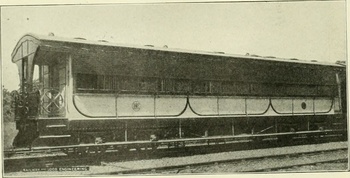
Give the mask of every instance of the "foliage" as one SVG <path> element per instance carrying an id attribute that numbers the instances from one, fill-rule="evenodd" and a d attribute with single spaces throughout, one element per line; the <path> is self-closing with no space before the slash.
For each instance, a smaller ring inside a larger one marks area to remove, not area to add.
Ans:
<path id="1" fill-rule="evenodd" d="M 8 90 L 3 87 L 3 94 L 2 92 L 3 100 L 3 122 L 13 122 L 14 120 L 14 111 L 11 107 L 11 105 L 12 99 L 11 94 Z"/>

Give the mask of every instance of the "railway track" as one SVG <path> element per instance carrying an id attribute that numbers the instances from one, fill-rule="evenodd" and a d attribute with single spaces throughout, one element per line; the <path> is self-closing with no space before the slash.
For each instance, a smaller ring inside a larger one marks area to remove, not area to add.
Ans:
<path id="1" fill-rule="evenodd" d="M 272 135 L 258 135 L 257 137 L 241 136 L 216 137 L 193 139 L 171 140 L 165 140 L 157 142 L 143 141 L 123 143 L 86 144 L 82 145 L 72 146 L 44 147 L 38 147 L 30 149 L 23 149 L 9 150 L 5 151 L 4 167 L 6 172 L 14 172 L 29 168 L 29 169 L 66 166 L 93 165 L 100 165 L 102 161 L 109 162 L 149 159 L 154 159 L 168 157 L 172 157 L 187 156 L 220 152 L 227 151 L 235 151 L 253 149 L 258 149 L 274 147 L 284 145 L 278 145 L 278 139 Z M 316 131 L 313 140 L 314 142 L 327 141 L 337 138 L 337 132 L 333 133 L 328 131 L 322 132 Z M 294 144 L 304 144 L 306 140 L 311 143 L 309 139 L 305 138 L 304 132 L 294 133 L 294 140 L 283 144 L 289 145 Z M 256 138 L 261 138 L 257 143 Z"/>
<path id="2" fill-rule="evenodd" d="M 277 172 L 287 172 L 282 170 L 294 169 L 297 167 L 315 165 L 326 163 L 344 162 L 347 161 L 346 154 L 347 150 L 332 150 L 326 152 L 299 154 L 291 155 L 275 156 L 260 158 L 253 158 L 246 160 L 236 160 L 231 162 L 221 163 L 216 163 L 209 165 L 189 165 L 183 168 L 170 170 L 168 173 L 200 173 L 231 172 L 229 173 L 238 172 L 270 172 L 274 171 Z M 166 174 L 167 169 L 163 170 L 159 170 L 161 174 Z M 140 172 L 140 174 L 151 174 L 148 172 Z M 156 173 L 155 169 L 151 172 Z"/>
<path id="3" fill-rule="evenodd" d="M 293 169 L 296 167 L 314 165 L 322 164 L 327 163 L 333 163 L 346 162 L 348 161 L 347 154 L 347 149 L 335 149 L 337 150 L 332 150 L 313 153 L 298 155 L 293 155 L 293 157 L 288 157 L 284 159 L 282 158 L 274 158 L 278 160 L 277 161 L 282 160 L 283 160 L 283 164 L 271 165 L 266 168 L 253 169 L 249 172 L 258 172 L 265 171 L 263 172 L 269 171 L 286 172 L 282 170 L 290 168 Z M 271 161 L 275 161 L 277 160 L 269 160 Z"/>
<path id="4" fill-rule="evenodd" d="M 128 170 L 123 170 L 107 173 L 110 174 L 155 174 L 202 173 L 229 172 L 227 173 L 240 172 L 265 172 L 276 171 L 283 169 L 292 168 L 298 166 L 313 165 L 322 163 L 339 162 L 347 161 L 347 149 L 345 144 L 342 146 L 325 149 L 327 144 L 319 145 L 322 149 L 316 149 L 315 147 L 305 151 L 294 151 L 304 146 L 295 146 L 275 149 L 271 152 L 266 149 L 246 151 L 242 151 L 239 153 L 229 153 L 215 154 L 203 157 L 193 158 L 183 158 L 169 163 L 168 160 L 159 161 L 158 164 L 154 161 L 144 162 L 144 165 L 153 165 L 153 167 L 131 168 Z M 128 168 L 124 163 L 124 169 Z M 227 155 L 223 159 L 222 155 Z M 251 155 L 244 156 L 249 153 Z"/>
<path id="5" fill-rule="evenodd" d="M 207 173 L 213 171 L 209 168 L 214 166 L 219 167 L 223 165 L 230 168 L 225 172 L 248 172 L 271 171 L 296 166 L 307 165 L 325 162 L 344 161 L 347 157 L 347 142 L 333 142 L 329 143 L 307 145 L 291 146 L 285 147 L 235 151 L 230 152 L 214 153 L 198 155 L 175 157 L 162 157 L 155 159 L 129 160 L 113 162 L 105 161 L 96 161 L 100 158 L 87 157 L 83 158 L 71 158 L 64 161 L 61 160 L 55 163 L 55 161 L 41 160 L 42 166 L 46 171 L 38 171 L 35 169 L 20 170 L 16 172 L 7 172 L 9 176 L 24 175 L 51 175 L 55 174 L 60 175 L 67 175 L 67 173 L 62 171 L 48 172 L 47 169 L 54 168 L 57 170 L 60 167 L 79 167 L 84 166 L 87 171 L 77 172 L 69 172 L 68 175 L 107 174 L 161 174 L 194 173 Z"/>

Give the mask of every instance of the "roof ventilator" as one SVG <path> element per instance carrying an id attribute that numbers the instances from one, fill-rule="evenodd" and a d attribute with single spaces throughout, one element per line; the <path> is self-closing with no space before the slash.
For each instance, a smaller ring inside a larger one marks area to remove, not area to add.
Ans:
<path id="1" fill-rule="evenodd" d="M 343 65 L 345 66 L 346 65 L 346 61 L 338 61 L 340 60 L 336 61 L 336 64 Z"/>
<path id="2" fill-rule="evenodd" d="M 87 40 L 85 38 L 77 37 L 73 39 L 82 40 Z"/>
<path id="3" fill-rule="evenodd" d="M 225 52 L 218 51 L 214 51 L 214 53 L 219 54 L 225 54 Z"/>

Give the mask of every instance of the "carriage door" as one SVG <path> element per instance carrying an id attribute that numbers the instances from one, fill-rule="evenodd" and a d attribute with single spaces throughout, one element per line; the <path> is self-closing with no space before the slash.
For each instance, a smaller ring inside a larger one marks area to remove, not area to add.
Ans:
<path id="1" fill-rule="evenodd" d="M 42 115 L 50 117 L 65 117 L 65 96 L 66 74 L 66 62 L 63 58 L 62 60 L 57 60 L 57 62 L 44 65 L 42 65 L 41 70 L 42 75 L 43 88 L 41 96 Z"/>

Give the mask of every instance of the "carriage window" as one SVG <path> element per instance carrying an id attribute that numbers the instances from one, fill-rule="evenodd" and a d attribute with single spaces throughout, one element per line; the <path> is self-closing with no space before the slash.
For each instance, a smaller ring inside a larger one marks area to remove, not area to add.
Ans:
<path id="1" fill-rule="evenodd" d="M 33 77 L 33 83 L 35 83 L 39 82 L 40 75 L 39 66 L 37 65 L 34 66 Z"/>
<path id="2" fill-rule="evenodd" d="M 43 78 L 42 80 L 44 89 L 45 88 L 49 88 L 50 84 L 49 86 L 49 70 L 47 65 L 43 65 L 42 68 L 42 72 Z"/>
<path id="3" fill-rule="evenodd" d="M 173 92 L 174 90 L 174 80 L 170 79 L 163 79 L 161 85 L 161 91 L 168 92 Z"/>
<path id="4" fill-rule="evenodd" d="M 149 79 L 145 78 L 147 79 L 141 79 L 139 84 L 141 85 L 139 86 L 141 91 L 147 91 L 152 92 L 156 91 L 157 87 L 157 80 L 155 79 Z"/>
<path id="5" fill-rule="evenodd" d="M 255 94 L 269 96 L 279 96 L 283 95 L 292 96 L 312 96 L 317 94 L 317 86 L 313 85 L 308 85 L 288 84 L 278 84 L 264 83 L 266 84 L 258 83 L 254 83 L 256 84 L 251 84 L 251 90 L 252 94 Z"/>
<path id="6" fill-rule="evenodd" d="M 96 89 L 103 91 L 113 91 L 117 90 L 118 84 L 116 77 L 117 76 L 107 75 L 97 75 L 97 87 Z"/>
<path id="7" fill-rule="evenodd" d="M 221 82 L 215 81 L 211 81 L 210 84 L 210 93 L 220 93 L 221 91 Z"/>
<path id="8" fill-rule="evenodd" d="M 290 85 L 285 87 L 285 94 L 289 95 L 300 96 L 309 96 L 316 95 L 317 93 L 317 86 L 305 85 Z"/>
<path id="9" fill-rule="evenodd" d="M 76 85 L 78 90 L 92 90 L 97 89 L 97 75 L 89 74 L 77 74 Z"/>
<path id="10" fill-rule="evenodd" d="M 160 89 L 160 84 L 159 84 L 157 79 L 155 78 L 147 78 L 129 77 L 125 77 L 110 75 L 105 75 L 83 74 L 77 74 L 76 84 L 78 91 L 82 91 L 87 90 L 97 92 L 114 92 L 119 91 L 123 92 L 132 91 L 150 92 L 154 92 L 159 89 Z"/>
<path id="11" fill-rule="evenodd" d="M 333 96 L 337 94 L 337 87 L 333 85 L 328 85 L 330 86 L 318 86 L 318 95 L 327 96 Z"/>
<path id="12" fill-rule="evenodd" d="M 249 94 L 250 90 L 250 85 L 247 83 L 230 82 L 225 82 L 223 83 L 222 84 L 222 92 L 226 94 Z"/>
<path id="13" fill-rule="evenodd" d="M 105 87 L 105 77 L 102 75 L 97 75 L 97 88 L 103 90 Z"/>
<path id="14" fill-rule="evenodd" d="M 264 84 L 258 83 L 253 83 L 255 84 L 251 84 L 251 92 L 252 94 L 265 95 L 273 95 L 277 93 L 275 93 L 277 88 L 275 85 L 267 83 L 262 83 Z"/>
<path id="15" fill-rule="evenodd" d="M 42 67 L 38 65 L 34 65 L 32 85 L 33 85 L 33 90 L 41 90 L 43 87 L 43 82 Z"/>
<path id="16" fill-rule="evenodd" d="M 65 85 L 66 84 L 65 81 L 66 77 L 65 68 L 61 68 L 60 70 L 59 68 L 59 84 L 61 85 Z"/>
<path id="17" fill-rule="evenodd" d="M 22 78 L 24 82 L 27 82 L 27 72 L 28 72 L 27 68 L 28 62 L 27 63 L 27 58 L 26 58 L 22 60 Z"/>
<path id="18" fill-rule="evenodd" d="M 175 91 L 178 92 L 189 92 L 191 89 L 190 83 L 191 84 L 189 80 L 176 80 L 175 83 Z"/>
<path id="19" fill-rule="evenodd" d="M 119 90 L 124 91 L 137 91 L 139 87 L 139 83 L 137 78 L 127 77 L 123 78 L 120 78 L 119 81 Z"/>
<path id="20" fill-rule="evenodd" d="M 46 74 L 49 72 L 48 66 L 46 65 L 41 66 L 43 67 L 43 73 Z"/>
<path id="21" fill-rule="evenodd" d="M 210 90 L 209 83 L 208 81 L 197 81 L 199 82 L 194 82 L 193 87 L 193 92 L 196 93 L 209 93 Z"/>
<path id="22" fill-rule="evenodd" d="M 108 75 L 109 76 L 105 76 L 105 81 L 104 79 L 105 83 L 105 88 L 103 89 L 109 90 L 113 90 L 113 91 L 117 90 L 118 85 L 117 80 L 118 79 L 114 76 Z"/>
<path id="23" fill-rule="evenodd" d="M 61 93 L 64 89 L 66 84 L 66 60 L 59 60 L 58 73 L 58 77 L 59 91 L 61 91 Z"/>
<path id="24" fill-rule="evenodd" d="M 49 74 L 50 78 L 50 87 L 55 88 L 57 88 L 59 85 L 59 81 L 58 70 L 57 66 L 50 66 L 49 70 L 50 76 Z"/>

